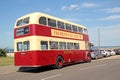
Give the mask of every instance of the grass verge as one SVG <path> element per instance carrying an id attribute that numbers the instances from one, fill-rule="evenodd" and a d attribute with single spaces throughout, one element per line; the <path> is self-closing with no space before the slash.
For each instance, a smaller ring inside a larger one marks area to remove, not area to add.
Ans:
<path id="1" fill-rule="evenodd" d="M 13 65 L 14 61 L 14 57 L 0 57 L 0 66 L 2 66 Z"/>

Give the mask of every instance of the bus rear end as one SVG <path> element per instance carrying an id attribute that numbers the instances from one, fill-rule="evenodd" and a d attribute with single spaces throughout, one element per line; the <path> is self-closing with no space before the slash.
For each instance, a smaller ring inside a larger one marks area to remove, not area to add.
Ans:
<path id="1" fill-rule="evenodd" d="M 14 60 L 15 66 L 24 66 L 28 67 L 28 66 L 32 67 L 30 66 L 35 66 L 37 65 L 36 56 L 36 52 L 32 52 L 31 48 L 30 50 L 31 46 L 31 45 L 34 45 L 31 43 L 36 41 L 33 39 L 37 38 L 35 36 L 31 36 L 32 31 L 33 32 L 31 28 L 31 26 L 34 26 L 30 23 L 32 23 L 30 19 L 31 17 L 31 15 L 27 15 L 25 16 L 24 16 L 18 19 L 15 24 L 14 31 L 14 57 L 15 55 Z"/>

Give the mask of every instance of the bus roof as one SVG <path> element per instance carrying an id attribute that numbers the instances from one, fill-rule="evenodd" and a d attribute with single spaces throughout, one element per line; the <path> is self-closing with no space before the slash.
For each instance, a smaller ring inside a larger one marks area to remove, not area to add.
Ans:
<path id="1" fill-rule="evenodd" d="M 74 25 L 79 27 L 86 28 L 85 26 L 79 24 L 73 23 L 73 22 L 62 19 L 56 17 L 46 14 L 39 12 L 35 12 L 33 13 L 27 14 L 17 19 L 15 24 L 16 24 L 18 20 L 28 17 L 34 17 L 32 16 L 36 17 L 40 17 L 43 16 L 47 18 L 54 19 L 54 20 L 63 22 L 69 24 Z"/>

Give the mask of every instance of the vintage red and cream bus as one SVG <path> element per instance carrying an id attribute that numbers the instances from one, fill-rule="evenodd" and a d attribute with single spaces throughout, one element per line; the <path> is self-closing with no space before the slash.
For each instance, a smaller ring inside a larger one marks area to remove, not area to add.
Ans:
<path id="1" fill-rule="evenodd" d="M 14 28 L 14 46 L 15 62 L 15 66 L 30 67 L 39 67 L 44 66 L 53 65 L 57 68 L 61 68 L 66 64 L 70 63 L 74 63 L 82 61 L 90 62 L 91 60 L 90 54 L 89 51 L 89 37 L 87 33 L 87 28 L 84 26 L 71 22 L 58 18 L 42 13 L 36 12 L 21 17 L 16 20 Z"/>

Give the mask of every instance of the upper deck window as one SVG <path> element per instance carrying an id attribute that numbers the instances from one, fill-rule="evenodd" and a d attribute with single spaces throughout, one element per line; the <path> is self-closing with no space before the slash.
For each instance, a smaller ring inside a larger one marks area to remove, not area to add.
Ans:
<path id="1" fill-rule="evenodd" d="M 18 20 L 16 26 L 21 26 L 29 23 L 29 17 L 26 18 Z"/>
<path id="2" fill-rule="evenodd" d="M 48 17 L 48 26 L 55 27 L 56 27 L 56 20 L 50 19 Z"/>
<path id="3" fill-rule="evenodd" d="M 84 34 L 88 34 L 87 29 L 84 29 Z"/>
<path id="4" fill-rule="evenodd" d="M 73 32 L 77 32 L 77 26 L 72 25 Z"/>
<path id="5" fill-rule="evenodd" d="M 83 33 L 83 29 L 79 27 L 78 26 L 78 31 L 79 33 Z"/>
<path id="6" fill-rule="evenodd" d="M 71 25 L 69 24 L 65 24 L 66 26 L 66 30 L 70 30 L 71 32 Z"/>
<path id="7" fill-rule="evenodd" d="M 46 17 L 40 17 L 39 22 L 41 24 L 46 25 Z"/>
<path id="8" fill-rule="evenodd" d="M 58 28 L 63 29 L 64 29 L 64 23 L 59 21 L 57 23 Z"/>

